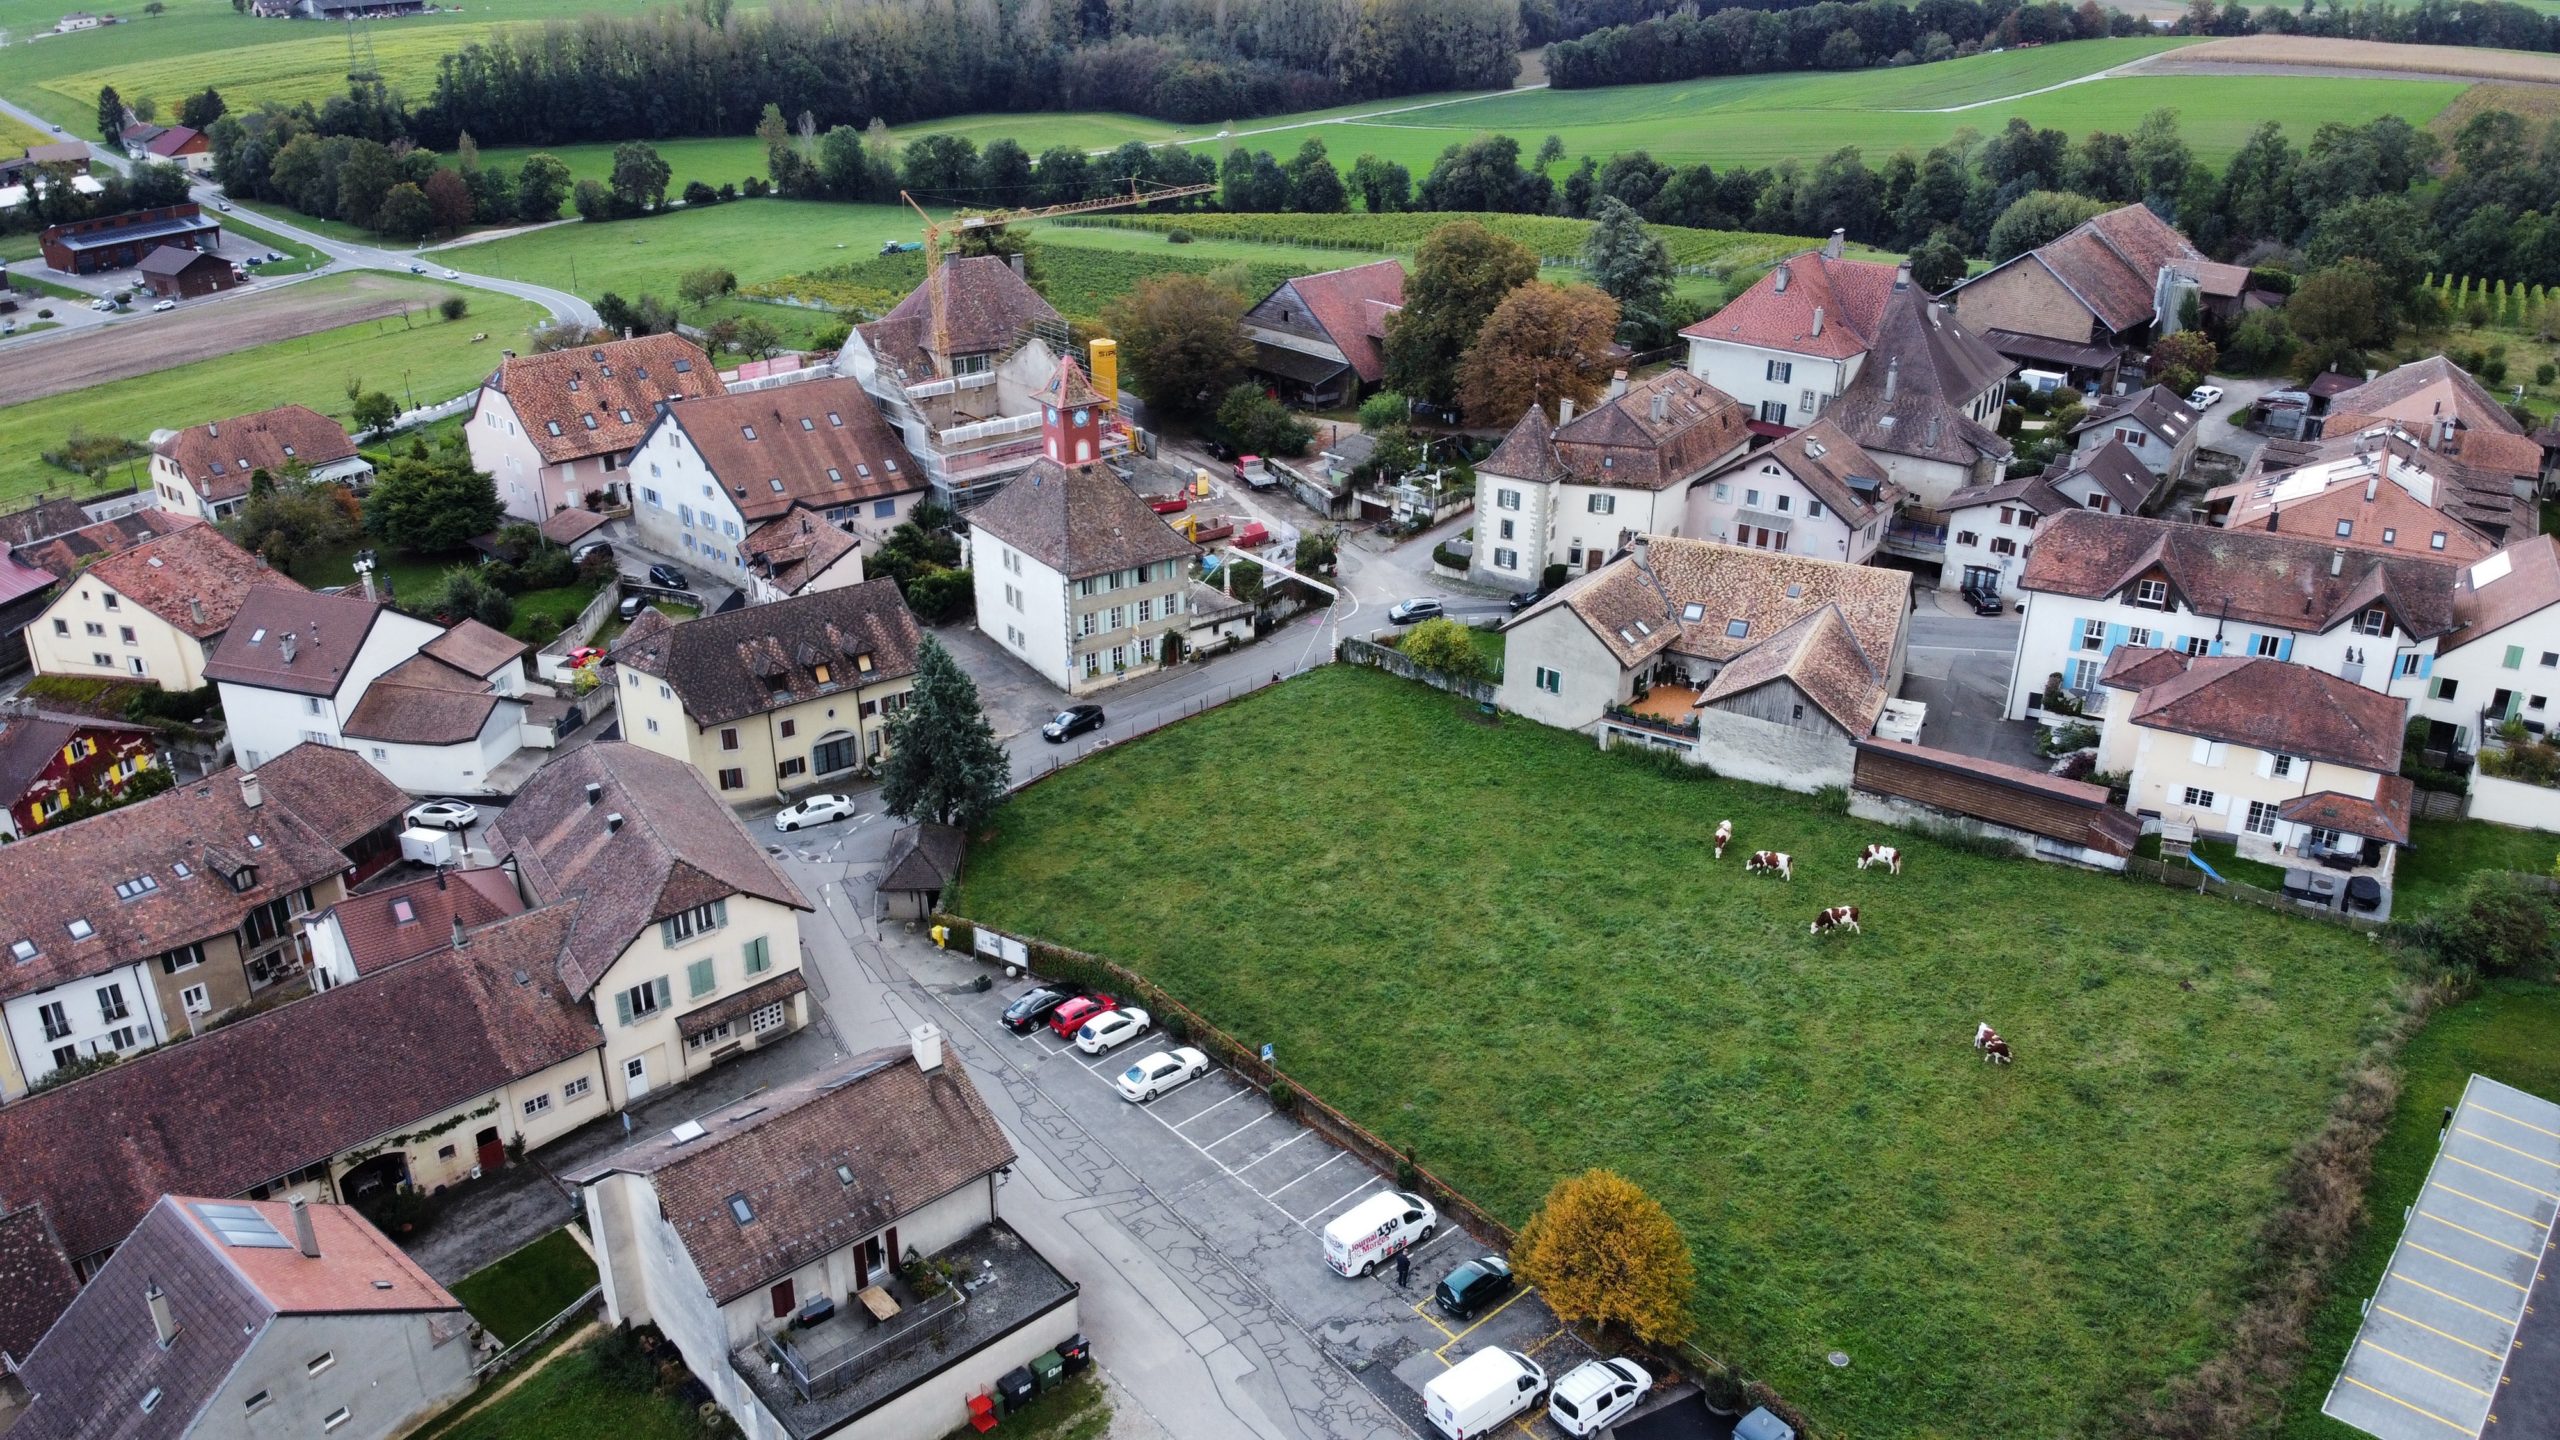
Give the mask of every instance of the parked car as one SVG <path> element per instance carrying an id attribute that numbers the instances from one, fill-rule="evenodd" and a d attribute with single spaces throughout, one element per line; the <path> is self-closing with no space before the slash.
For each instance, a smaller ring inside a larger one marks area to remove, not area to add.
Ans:
<path id="1" fill-rule="evenodd" d="M 1651 1389 L 1652 1377 L 1632 1360 L 1620 1358 L 1585 1362 L 1556 1381 L 1549 1402 L 1549 1416 L 1570 1436 L 1588 1436 L 1624 1418 Z"/>
<path id="2" fill-rule="evenodd" d="M 1397 625 L 1408 625 L 1424 620 L 1441 617 L 1445 612 L 1445 606 L 1440 600 L 1429 598 L 1411 598 L 1399 602 L 1389 610 L 1389 619 Z"/>
<path id="3" fill-rule="evenodd" d="M 1437 1210 L 1421 1196 L 1406 1192 L 1379 1192 L 1329 1221 L 1320 1234 L 1326 1262 L 1338 1275 L 1365 1276 L 1403 1251 L 1426 1243 L 1436 1231 Z"/>
<path id="4" fill-rule="evenodd" d="M 647 597 L 635 594 L 624 596 L 617 606 L 617 613 L 620 619 L 626 623 L 635 619 L 647 605 Z"/>
<path id="5" fill-rule="evenodd" d="M 1072 1040 L 1087 1021 L 1116 1008 L 1117 1000 L 1105 993 L 1090 993 L 1069 1000 L 1059 1006 L 1048 1020 L 1049 1029 L 1061 1040 Z"/>
<path id="6" fill-rule="evenodd" d="M 1042 728 L 1043 738 L 1052 743 L 1061 743 L 1088 730 L 1100 729 L 1105 723 L 1104 709 L 1096 705 L 1083 704 L 1066 707 Z"/>
<path id="7" fill-rule="evenodd" d="M 1232 461 L 1238 458 L 1238 452 L 1230 445 L 1217 439 L 1207 439 L 1202 442 L 1202 447 L 1207 454 L 1217 461 Z"/>
<path id="8" fill-rule="evenodd" d="M 1422 1391 L 1427 1415 L 1435 1427 L 1450 1440 L 1468 1440 L 1493 1434 L 1502 1424 L 1532 1406 L 1547 1386 L 1543 1370 L 1525 1355 L 1495 1346 L 1477 1352 L 1427 1382 Z"/>
<path id="9" fill-rule="evenodd" d="M 410 826 L 456 830 L 466 829 L 479 820 L 479 811 L 475 805 L 459 799 L 440 798 L 429 800 L 411 808 L 406 814 L 406 821 Z"/>
<path id="10" fill-rule="evenodd" d="M 1498 1256 L 1484 1256 L 1459 1265 L 1435 1289 L 1434 1300 L 1443 1313 L 1456 1321 L 1472 1319 L 1511 1292 L 1515 1282 L 1511 1267 Z"/>
<path id="11" fill-rule="evenodd" d="M 614 553 L 610 542 L 602 540 L 587 540 L 579 543 L 571 550 L 572 562 L 582 565 L 591 557 L 599 554 L 609 557 Z"/>
<path id="12" fill-rule="evenodd" d="M 1545 598 L 1549 591 L 1543 587 L 1514 595 L 1506 603 L 1511 614 L 1518 614 Z"/>
<path id="13" fill-rule="evenodd" d="M 775 817 L 776 830 L 788 832 L 845 819 L 857 813 L 853 797 L 837 792 L 809 796 L 779 811 Z"/>
<path id="14" fill-rule="evenodd" d="M 1060 1006 L 1089 993 L 1084 986 L 1070 982 L 1054 982 L 1036 988 L 1015 999 L 1003 1012 L 1002 1023 L 1016 1035 L 1027 1034 L 1048 1020 Z"/>
<path id="15" fill-rule="evenodd" d="M 671 565 L 656 562 L 649 567 L 648 578 L 652 584 L 679 591 L 691 591 L 690 581 L 685 573 Z"/>
<path id="16" fill-rule="evenodd" d="M 2225 394 L 2223 388 L 2208 384 L 2196 387 L 2187 397 L 2187 403 L 2189 407 L 2200 411 L 2208 409 L 2219 402 Z"/>
<path id="17" fill-rule="evenodd" d="M 583 669 L 595 664 L 604 658 L 606 652 L 600 648 L 592 646 L 578 646 L 568 652 L 567 659 L 571 669 Z"/>
<path id="18" fill-rule="evenodd" d="M 1150 1028 L 1151 1018 L 1147 1011 L 1136 1007 L 1125 1007 L 1112 1010 L 1088 1020 L 1074 1035 L 1077 1048 L 1087 1054 L 1101 1054 L 1144 1033 Z"/>
<path id="19" fill-rule="evenodd" d="M 174 310 L 176 306 L 176 300 L 165 298 L 160 300 L 152 307 L 155 312 L 165 312 Z"/>
<path id="20" fill-rule="evenodd" d="M 1210 1066 L 1207 1057 L 1197 1048 L 1183 1047 L 1169 1052 L 1154 1052 L 1140 1059 L 1116 1078 L 1115 1085 L 1127 1100 L 1136 1103 L 1154 1100 L 1161 1093 L 1205 1074 Z"/>

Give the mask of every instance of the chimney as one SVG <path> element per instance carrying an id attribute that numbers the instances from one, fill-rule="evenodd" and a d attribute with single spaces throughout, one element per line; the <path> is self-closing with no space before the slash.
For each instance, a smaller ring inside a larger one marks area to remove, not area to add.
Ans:
<path id="1" fill-rule="evenodd" d="M 295 661 L 298 645 L 296 634 L 287 632 L 280 637 L 279 643 L 282 662 L 289 666 Z"/>
<path id="2" fill-rule="evenodd" d="M 621 339 L 628 340 L 633 338 L 633 331 L 630 326 L 623 327 Z"/>
<path id="3" fill-rule="evenodd" d="M 468 946 L 467 934 L 462 922 L 457 915 L 451 922 L 451 947 L 457 951 L 467 950 Z"/>
<path id="4" fill-rule="evenodd" d="M 938 1027 L 928 1021 L 915 1027 L 910 1037 L 913 1056 L 920 1071 L 929 1074 L 939 1070 L 942 1065 L 943 1036 Z"/>
<path id="5" fill-rule="evenodd" d="M 2369 475 L 2365 489 L 2365 501 L 2369 503 L 2373 502 L 2377 496 L 2380 477 L 2378 470 L 2375 474 Z"/>
<path id="6" fill-rule="evenodd" d="M 1835 228 L 1821 251 L 1824 258 L 1836 260 L 1843 258 L 1845 239 L 1845 229 Z"/>
<path id="7" fill-rule="evenodd" d="M 2456 419 L 2448 415 L 2439 422 L 2439 439 L 2437 448 L 2439 453 L 2451 455 L 2456 452 Z"/>
<path id="8" fill-rule="evenodd" d="M 191 620 L 197 627 L 210 623 L 202 599 L 190 596 L 188 603 Z"/>
<path id="9" fill-rule="evenodd" d="M 260 808 L 263 802 L 261 783 L 255 771 L 244 771 L 238 776 L 243 806 L 252 810 Z"/>
<path id="10" fill-rule="evenodd" d="M 1026 267 L 1026 258 L 1023 252 L 1017 251 L 1008 255 L 1008 263 L 1016 276 L 1027 280 Z"/>
<path id="11" fill-rule="evenodd" d="M 1818 306 L 1813 310 L 1811 329 L 1811 334 L 1817 337 L 1822 334 L 1824 322 L 1824 309 Z"/>
<path id="12" fill-rule="evenodd" d="M 1614 370 L 1607 392 L 1607 398 L 1612 399 L 1621 397 L 1626 393 L 1628 386 L 1628 372 L 1623 369 Z"/>
<path id="13" fill-rule="evenodd" d="M 288 1202 L 292 1221 L 296 1247 L 303 1256 L 310 1259 L 320 1259 L 320 1251 L 308 1201 L 297 1195 Z"/>
<path id="14" fill-rule="evenodd" d="M 1658 389 L 1650 396 L 1650 412 L 1652 420 L 1659 422 L 1667 421 L 1668 397 L 1666 393 Z"/>
<path id="15" fill-rule="evenodd" d="M 378 599 L 371 565 L 359 567 L 359 579 L 363 596 L 369 603 Z"/>
<path id="16" fill-rule="evenodd" d="M 1911 283 L 1911 268 L 1907 259 L 1898 266 L 1892 288 L 1896 291 L 1908 290 Z"/>
<path id="17" fill-rule="evenodd" d="M 156 1283 L 147 1283 L 145 1295 L 158 1343 L 165 1350 L 172 1342 L 179 1331 L 166 1295 Z"/>
<path id="18" fill-rule="evenodd" d="M 511 360 L 517 357 L 517 353 L 511 349 L 502 349 L 501 353 L 502 359 Z"/>
<path id="19" fill-rule="evenodd" d="M 624 816 L 619 812 L 609 812 L 605 818 L 609 833 L 618 832 L 624 823 Z"/>
<path id="20" fill-rule="evenodd" d="M 1559 417 L 1557 424 L 1559 428 L 1570 423 L 1575 414 L 1575 402 L 1568 396 L 1559 401 Z"/>
<path id="21" fill-rule="evenodd" d="M 1789 264 L 1782 262 L 1775 267 L 1775 278 L 1773 288 L 1774 293 L 1785 293 L 1791 277 Z"/>
<path id="22" fill-rule="evenodd" d="M 1889 404 L 1895 399 L 1898 389 L 1898 377 L 1899 361 L 1897 357 L 1889 360 L 1884 387 L 1884 400 Z"/>
<path id="23" fill-rule="evenodd" d="M 2333 578 L 2341 575 L 2343 570 L 2344 556 L 2343 549 L 2333 549 L 2330 558 L 2329 573 Z"/>
<path id="24" fill-rule="evenodd" d="M 585 795 L 587 804 L 591 807 L 600 803 L 602 787 L 599 783 L 591 782 L 585 786 Z"/>

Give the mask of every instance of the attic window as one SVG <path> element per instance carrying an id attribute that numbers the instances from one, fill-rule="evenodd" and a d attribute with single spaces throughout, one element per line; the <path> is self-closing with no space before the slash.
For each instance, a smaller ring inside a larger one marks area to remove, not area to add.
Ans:
<path id="1" fill-rule="evenodd" d="M 633 419 L 632 412 L 627 408 L 618 408 L 617 413 L 619 421 L 623 423 L 631 423 Z"/>
<path id="2" fill-rule="evenodd" d="M 777 478 L 770 478 L 769 483 L 771 490 L 775 493 L 782 493 L 784 489 L 783 483 Z"/>
<path id="3" fill-rule="evenodd" d="M 751 1205 L 742 1192 L 728 1197 L 727 1204 L 734 1220 L 741 1227 L 751 1224 L 756 1219 Z"/>
<path id="4" fill-rule="evenodd" d="M 11 949 L 12 959 L 23 964 L 37 957 L 38 949 L 35 943 L 28 939 L 19 939 L 12 944 Z"/>
<path id="5" fill-rule="evenodd" d="M 674 363 L 674 368 L 677 373 L 689 373 L 691 368 L 689 359 L 678 358 Z"/>
<path id="6" fill-rule="evenodd" d="M 66 928 L 72 939 L 79 940 L 90 938 L 95 932 L 90 922 L 84 918 L 75 918 L 67 923 Z"/>
<path id="7" fill-rule="evenodd" d="M 804 432 L 814 431 L 815 427 L 814 420 L 804 417 L 799 421 Z"/>
<path id="8" fill-rule="evenodd" d="M 831 427 L 841 428 L 843 423 L 839 413 L 831 411 L 827 413 L 827 418 Z"/>
<path id="9" fill-rule="evenodd" d="M 844 483 L 844 478 L 840 470 L 834 467 L 829 467 L 826 472 L 831 483 L 838 484 Z"/>
<path id="10" fill-rule="evenodd" d="M 1697 603 L 1691 603 L 1684 606 L 1682 612 L 1682 618 L 1684 622 L 1694 623 L 1702 619 L 1704 612 L 1704 605 Z"/>
<path id="11" fill-rule="evenodd" d="M 831 683 L 831 666 L 821 663 L 812 667 L 815 682 L 822 685 Z"/>
<path id="12" fill-rule="evenodd" d="M 855 660 L 857 670 L 866 675 L 872 672 L 874 667 L 871 652 L 861 652 L 856 655 Z"/>
<path id="13" fill-rule="evenodd" d="M 849 1166 L 840 1162 L 835 1168 L 835 1173 L 841 1184 L 850 1187 L 855 1183 L 855 1177 Z"/>
<path id="14" fill-rule="evenodd" d="M 118 884 L 115 889 L 120 900 L 131 900 L 154 891 L 158 888 L 158 881 L 150 874 L 143 874 Z"/>
<path id="15" fill-rule="evenodd" d="M 395 900 L 391 908 L 391 913 L 395 923 L 403 925 L 415 922 L 417 918 L 412 901 L 406 897 Z"/>
<path id="16" fill-rule="evenodd" d="M 856 470 L 858 475 L 863 478 L 869 478 L 871 473 L 867 463 L 857 462 Z"/>
<path id="17" fill-rule="evenodd" d="M 752 425 L 741 426 L 745 440 L 754 441 L 757 437 L 755 429 Z"/>
<path id="18" fill-rule="evenodd" d="M 1729 638 L 1746 638 L 1749 628 L 1749 621 L 1742 619 L 1730 619 L 1727 624 L 1725 632 Z"/>
<path id="19" fill-rule="evenodd" d="M 1604 456 L 1602 459 L 1602 467 L 1605 469 L 1614 469 L 1614 456 Z"/>
<path id="20" fill-rule="evenodd" d="M 546 421 L 546 427 L 547 433 L 552 436 L 557 437 L 563 434 L 561 427 L 557 421 Z"/>

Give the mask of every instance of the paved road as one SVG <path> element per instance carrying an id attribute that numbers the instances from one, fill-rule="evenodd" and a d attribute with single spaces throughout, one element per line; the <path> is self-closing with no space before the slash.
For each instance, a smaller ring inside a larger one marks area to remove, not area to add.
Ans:
<path id="1" fill-rule="evenodd" d="M 593 305 L 567 292 L 523 282 L 475 274 L 460 266 L 433 263 L 408 250 L 338 240 L 313 233 L 288 220 L 234 201 L 230 212 L 276 234 L 320 251 L 330 263 L 310 273 L 318 274 L 343 269 L 376 269 L 400 272 L 418 266 L 441 277 L 451 268 L 454 283 L 525 299 L 543 306 L 554 319 L 589 326 L 599 323 Z M 123 174 L 131 166 L 122 152 L 79 135 L 63 136 L 88 144 L 93 162 Z M 0 98 L 0 110 L 48 135 L 55 132 L 52 123 L 11 101 Z M 211 184 L 196 185 L 191 196 L 209 210 L 227 197 Z"/>

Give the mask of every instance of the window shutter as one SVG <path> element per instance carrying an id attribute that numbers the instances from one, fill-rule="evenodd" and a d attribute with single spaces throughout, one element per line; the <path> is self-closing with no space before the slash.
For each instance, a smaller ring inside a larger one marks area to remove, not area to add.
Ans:
<path id="1" fill-rule="evenodd" d="M 662 945 L 671 947 L 678 943 L 675 920 L 671 917 L 660 922 Z"/>
<path id="2" fill-rule="evenodd" d="M 726 922 L 726 900 L 724 898 L 713 902 L 712 914 L 715 926 L 724 926 Z"/>
<path id="3" fill-rule="evenodd" d="M 2129 627 L 2121 624 L 2108 624 L 2105 633 L 2105 649 L 2110 652 L 2126 642 L 2129 634 Z"/>
<path id="4" fill-rule="evenodd" d="M 651 982 L 658 1007 L 662 1010 L 671 1004 L 671 982 L 663 976 Z"/>
<path id="5" fill-rule="evenodd" d="M 2270 778 L 2273 773 L 2273 763 L 2274 757 L 2269 752 L 2258 751 L 2254 774 L 2261 778 Z"/>
<path id="6" fill-rule="evenodd" d="M 2524 653 L 2523 646 L 2511 645 L 2506 648 L 2502 667 L 2511 670 L 2520 669 Z"/>
<path id="7" fill-rule="evenodd" d="M 2211 766 L 2213 762 L 2212 757 L 2213 742 L 2200 738 L 2193 739 L 2191 754 L 2192 763 L 2202 766 Z"/>
<path id="8" fill-rule="evenodd" d="M 2422 678 L 2432 676 L 2432 662 L 2435 657 L 2430 653 L 2419 657 L 2418 673 Z"/>
<path id="9" fill-rule="evenodd" d="M 618 1024 L 626 1028 L 633 1023 L 633 1018 L 630 994 L 627 990 L 614 995 Z"/>

